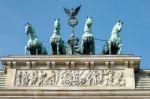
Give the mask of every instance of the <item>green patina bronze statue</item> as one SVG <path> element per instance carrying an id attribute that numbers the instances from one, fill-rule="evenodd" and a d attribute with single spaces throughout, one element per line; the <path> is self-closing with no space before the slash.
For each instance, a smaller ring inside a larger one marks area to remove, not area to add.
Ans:
<path id="1" fill-rule="evenodd" d="M 82 48 L 82 53 L 85 55 L 94 55 L 95 53 L 95 47 L 94 36 L 93 36 L 91 28 L 92 26 L 93 20 L 92 22 L 92 17 L 87 17 L 85 24 L 84 31 L 82 38 L 81 46 Z"/>
<path id="2" fill-rule="evenodd" d="M 70 46 L 70 51 L 68 48 L 67 52 L 68 50 L 67 54 L 68 53 L 70 52 L 71 54 L 69 55 L 81 55 L 82 54 L 81 47 L 79 44 L 79 38 L 77 37 L 73 34 L 71 34 L 71 36 L 69 38 L 68 42 L 68 46 Z"/>
<path id="3" fill-rule="evenodd" d="M 71 10 L 70 10 L 65 7 L 64 8 L 65 13 L 70 17 L 68 21 L 68 24 L 73 27 L 71 28 L 74 28 L 78 23 L 76 16 L 77 16 L 80 10 L 81 6 L 80 4 L 78 7 L 74 9 L 73 7 Z"/>
<path id="4" fill-rule="evenodd" d="M 31 55 L 47 55 L 48 54 L 46 49 L 43 45 L 42 42 L 40 42 L 34 30 L 33 29 L 31 24 L 30 23 L 26 23 L 25 26 L 25 32 L 28 37 L 27 47 L 26 45 L 25 48 L 25 54 L 27 54 L 27 49 L 29 51 Z"/>
<path id="5" fill-rule="evenodd" d="M 66 50 L 64 42 L 61 37 L 60 32 L 60 24 L 59 19 L 55 19 L 54 22 L 54 31 L 50 39 L 50 42 L 52 50 L 52 54 L 55 55 L 65 55 L 66 54 Z"/>
<path id="6" fill-rule="evenodd" d="M 106 43 L 103 48 L 103 52 L 101 53 L 106 54 L 121 54 L 121 49 L 122 47 L 120 35 L 121 29 L 122 31 L 123 22 L 119 20 L 115 25 L 112 31 L 111 35 L 109 39 Z"/>
<path id="7" fill-rule="evenodd" d="M 60 33 L 60 25 L 61 27 L 60 21 L 59 19 L 55 19 L 54 22 L 54 30 L 52 35 L 50 38 L 50 43 L 52 51 L 52 55 L 94 55 L 95 53 L 95 44 L 94 37 L 92 31 L 92 27 L 93 21 L 92 17 L 87 17 L 84 28 L 84 32 L 82 36 L 82 40 L 80 45 L 79 40 L 79 38 L 75 36 L 74 32 L 74 28 L 78 23 L 76 17 L 81 7 L 81 5 L 74 9 L 73 8 L 70 10 L 64 7 L 65 14 L 66 12 L 69 17 L 70 17 L 68 23 L 72 28 L 72 33 L 68 40 L 68 41 L 66 44 L 62 39 Z M 107 40 L 105 44 L 103 47 L 102 54 L 121 54 L 122 42 L 121 44 L 120 33 L 121 29 L 122 31 L 123 22 L 119 20 L 115 25 L 113 28 L 111 35 L 108 41 Z M 25 48 L 25 54 L 27 54 L 27 50 L 29 51 L 31 55 L 46 55 L 48 54 L 46 49 L 43 45 L 39 40 L 30 23 L 26 23 L 25 26 L 25 32 L 27 35 L 29 39 Z"/>

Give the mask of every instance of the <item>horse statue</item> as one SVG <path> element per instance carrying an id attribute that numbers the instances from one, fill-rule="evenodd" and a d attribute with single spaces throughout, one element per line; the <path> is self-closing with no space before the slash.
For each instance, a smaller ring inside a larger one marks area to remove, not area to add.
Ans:
<path id="1" fill-rule="evenodd" d="M 92 26 L 93 20 L 92 22 L 92 17 L 87 17 L 85 24 L 84 31 L 82 38 L 81 46 L 82 48 L 82 53 L 85 55 L 90 55 L 95 54 L 95 47 L 94 36 L 93 36 L 91 28 Z"/>
<path id="2" fill-rule="evenodd" d="M 50 39 L 50 42 L 52 50 L 52 54 L 55 55 L 64 55 L 66 53 L 65 50 L 65 46 L 64 42 L 61 38 L 60 31 L 60 24 L 59 19 L 55 19 L 54 22 L 54 30 L 53 34 Z"/>
<path id="3" fill-rule="evenodd" d="M 27 49 L 29 51 L 31 55 L 47 55 L 48 53 L 46 49 L 42 43 L 43 42 L 40 42 L 34 30 L 33 29 L 31 24 L 30 23 L 26 23 L 25 26 L 25 32 L 28 37 L 27 47 L 26 45 L 25 48 L 25 54 L 27 54 Z"/>
<path id="4" fill-rule="evenodd" d="M 101 53 L 106 54 L 121 54 L 121 50 L 122 46 L 120 37 L 120 33 L 122 29 L 123 23 L 123 22 L 119 20 L 115 25 L 111 33 L 111 35 L 109 39 L 106 43 L 103 48 L 103 52 Z"/>

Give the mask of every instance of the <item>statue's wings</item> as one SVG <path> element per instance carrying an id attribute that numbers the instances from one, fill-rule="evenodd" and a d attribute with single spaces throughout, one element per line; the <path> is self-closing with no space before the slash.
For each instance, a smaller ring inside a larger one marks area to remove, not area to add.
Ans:
<path id="1" fill-rule="evenodd" d="M 63 7 L 65 12 L 66 12 L 67 15 L 71 17 L 71 11 L 68 9 L 64 7 Z"/>
<path id="2" fill-rule="evenodd" d="M 80 5 L 75 9 L 74 16 L 76 16 L 77 15 L 81 7 L 81 5 Z"/>

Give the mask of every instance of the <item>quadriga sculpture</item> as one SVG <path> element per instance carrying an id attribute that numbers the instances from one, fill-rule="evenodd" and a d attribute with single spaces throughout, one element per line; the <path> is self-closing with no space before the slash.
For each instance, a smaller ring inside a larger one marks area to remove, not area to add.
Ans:
<path id="1" fill-rule="evenodd" d="M 55 55 L 61 55 L 66 54 L 65 50 L 65 46 L 64 42 L 61 38 L 60 31 L 60 24 L 59 19 L 55 19 L 54 22 L 54 31 L 50 39 L 50 42 L 52 50 L 52 54 Z"/>
<path id="2" fill-rule="evenodd" d="M 109 39 L 106 43 L 103 48 L 103 52 L 101 53 L 106 54 L 121 54 L 121 49 L 122 47 L 120 35 L 121 29 L 122 31 L 123 22 L 119 20 L 115 25 L 112 31 L 111 35 Z"/>
<path id="3" fill-rule="evenodd" d="M 85 24 L 83 36 L 82 35 L 82 40 L 81 44 L 82 50 L 84 52 L 81 52 L 85 55 L 91 55 L 95 54 L 95 47 L 94 36 L 93 36 L 91 28 L 92 26 L 93 20 L 92 22 L 92 17 L 87 17 Z"/>
<path id="4" fill-rule="evenodd" d="M 25 54 L 27 54 L 27 49 L 29 51 L 31 55 L 47 55 L 48 54 L 46 49 L 43 45 L 42 42 L 40 42 L 34 30 L 33 29 L 31 24 L 30 23 L 26 23 L 25 26 L 25 32 L 28 37 L 27 47 L 26 45 L 25 48 Z"/>

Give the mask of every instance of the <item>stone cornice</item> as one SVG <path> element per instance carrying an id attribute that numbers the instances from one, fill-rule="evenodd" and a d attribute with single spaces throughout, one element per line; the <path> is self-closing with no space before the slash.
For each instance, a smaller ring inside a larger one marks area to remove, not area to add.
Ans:
<path id="1" fill-rule="evenodd" d="M 4 67 L 15 68 L 23 66 L 25 67 L 29 67 L 28 69 L 35 66 L 40 66 L 44 68 L 55 69 L 60 69 L 55 67 L 57 67 L 62 66 L 60 67 L 65 67 L 65 69 L 70 69 L 70 68 L 74 69 L 78 69 L 82 68 L 82 66 L 86 68 L 84 69 L 89 69 L 89 68 L 93 69 L 106 68 L 123 68 L 121 67 L 133 68 L 136 70 L 138 70 L 140 65 L 140 60 L 141 58 L 137 56 L 131 55 L 84 55 L 80 56 L 76 55 L 69 56 L 65 55 L 47 56 L 42 56 L 36 55 L 38 56 L 12 56 L 2 57 L 1 60 L 2 64 Z"/>

